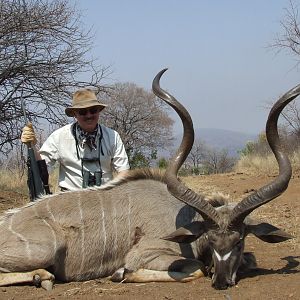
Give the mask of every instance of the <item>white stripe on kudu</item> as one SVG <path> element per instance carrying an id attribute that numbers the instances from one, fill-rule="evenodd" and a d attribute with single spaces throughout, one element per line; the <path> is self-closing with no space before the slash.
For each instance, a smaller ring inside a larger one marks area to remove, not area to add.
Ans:
<path id="1" fill-rule="evenodd" d="M 101 259 L 100 270 L 102 269 L 103 261 L 103 259 L 105 255 L 106 249 L 107 235 L 105 225 L 105 214 L 104 209 L 101 201 L 100 203 L 101 207 L 100 211 L 101 209 L 102 223 L 102 228 L 103 242 L 102 247 L 103 245 L 103 253 Z"/>
<path id="2" fill-rule="evenodd" d="M 131 243 L 131 200 L 129 196 L 128 205 L 128 231 L 129 235 L 128 236 L 128 245 L 130 249 Z"/>
<path id="3" fill-rule="evenodd" d="M 56 220 L 53 213 L 52 212 L 50 205 L 50 198 L 46 203 L 46 207 L 47 211 L 49 214 L 52 220 L 55 222 Z"/>
<path id="4" fill-rule="evenodd" d="M 78 197 L 78 201 L 77 202 L 79 211 L 80 221 L 80 225 L 81 231 L 80 229 L 81 235 L 81 261 L 80 270 L 82 271 L 84 267 L 85 255 L 85 234 L 84 227 L 83 212 L 81 202 L 81 197 Z"/>
<path id="5" fill-rule="evenodd" d="M 222 256 L 214 249 L 214 253 L 216 256 L 219 262 L 220 261 L 226 261 L 230 256 L 232 252 L 233 251 L 231 251 L 226 254 Z"/>
<path id="6" fill-rule="evenodd" d="M 113 228 L 115 236 L 114 241 L 114 253 L 113 251 L 114 256 L 112 257 L 115 257 L 116 252 L 117 254 L 118 244 L 118 236 L 117 219 L 117 211 L 116 206 L 112 200 L 111 203 L 113 211 Z"/>
<path id="7" fill-rule="evenodd" d="M 15 215 L 11 215 L 11 217 L 9 219 L 9 226 L 8 228 L 14 235 L 18 236 L 19 239 L 25 243 L 25 251 L 29 260 L 30 258 L 31 260 L 32 256 L 30 248 L 30 245 L 27 239 L 21 234 L 13 230 L 12 225 L 13 221 L 13 217 L 15 217 Z"/>

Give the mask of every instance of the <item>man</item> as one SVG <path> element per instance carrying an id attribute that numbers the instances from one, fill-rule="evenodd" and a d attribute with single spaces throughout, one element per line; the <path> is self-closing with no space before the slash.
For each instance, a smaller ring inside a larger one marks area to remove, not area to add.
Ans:
<path id="1" fill-rule="evenodd" d="M 107 105 L 100 103 L 92 90 L 88 89 L 85 89 L 74 92 L 72 106 L 66 108 L 65 112 L 67 116 L 76 118 L 74 123 L 66 125 L 53 132 L 45 142 L 38 152 L 35 148 L 35 153 L 37 160 L 45 160 L 48 167 L 52 168 L 57 161 L 59 164 L 59 186 L 61 190 L 74 190 L 95 185 L 99 186 L 113 178 L 113 171 L 120 173 L 126 172 L 129 168 L 128 158 L 122 140 L 117 132 L 103 125 L 99 125 L 99 114 Z M 22 143 L 30 143 L 35 146 L 36 138 L 32 125 L 29 124 L 23 128 L 21 139 Z"/>

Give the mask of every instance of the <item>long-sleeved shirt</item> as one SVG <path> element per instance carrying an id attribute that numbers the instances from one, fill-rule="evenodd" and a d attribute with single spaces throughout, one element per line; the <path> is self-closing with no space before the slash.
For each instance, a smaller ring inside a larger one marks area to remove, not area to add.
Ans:
<path id="1" fill-rule="evenodd" d="M 98 148 L 94 149 L 83 143 L 78 138 L 78 134 L 74 123 L 63 126 L 52 133 L 44 143 L 39 152 L 42 157 L 50 168 L 54 166 L 58 161 L 59 165 L 59 186 L 64 189 L 73 190 L 82 188 L 83 178 L 83 171 L 88 171 L 92 174 L 98 171 L 102 171 L 102 184 L 112 179 L 114 171 L 120 172 L 129 169 L 128 158 L 122 141 L 118 133 L 113 129 L 100 125 L 101 130 L 98 130 L 96 140 Z"/>

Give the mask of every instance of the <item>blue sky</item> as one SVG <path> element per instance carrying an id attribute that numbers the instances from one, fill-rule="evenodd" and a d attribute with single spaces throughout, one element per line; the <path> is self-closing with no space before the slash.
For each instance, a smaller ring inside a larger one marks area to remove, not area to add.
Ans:
<path id="1" fill-rule="evenodd" d="M 91 53 L 103 66 L 111 65 L 111 81 L 132 82 L 150 91 L 152 80 L 158 71 L 166 67 L 170 68 L 161 80 L 161 86 L 172 94 L 187 107 L 192 117 L 195 128 L 219 128 L 256 134 L 264 130 L 265 122 L 268 114 L 267 103 L 274 101 L 281 95 L 300 82 L 299 72 L 295 67 L 295 62 L 291 54 L 282 52 L 278 54 L 268 47 L 274 40 L 277 33 L 281 32 L 280 22 L 284 15 L 284 8 L 289 7 L 289 0 L 251 0 L 246 1 L 238 0 L 150 0 L 76 0 L 77 8 L 82 11 L 82 20 L 87 27 L 92 26 L 95 33 L 94 47 Z M 176 119 L 175 132 L 180 132 L 180 124 L 175 115 L 171 115 Z"/>

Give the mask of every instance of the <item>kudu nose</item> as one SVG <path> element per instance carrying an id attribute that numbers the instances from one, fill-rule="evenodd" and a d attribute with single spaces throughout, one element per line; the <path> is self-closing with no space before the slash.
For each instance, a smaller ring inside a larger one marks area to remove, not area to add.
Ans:
<path id="1" fill-rule="evenodd" d="M 218 290 L 224 290 L 228 288 L 229 287 L 233 286 L 235 284 L 228 278 L 222 278 L 218 277 L 218 278 L 215 279 L 217 280 L 213 280 L 212 287 L 213 287 Z"/>
<path id="2" fill-rule="evenodd" d="M 227 289 L 230 285 L 229 283 L 225 282 L 216 282 L 212 284 L 212 288 L 213 287 L 218 290 L 223 290 Z"/>

